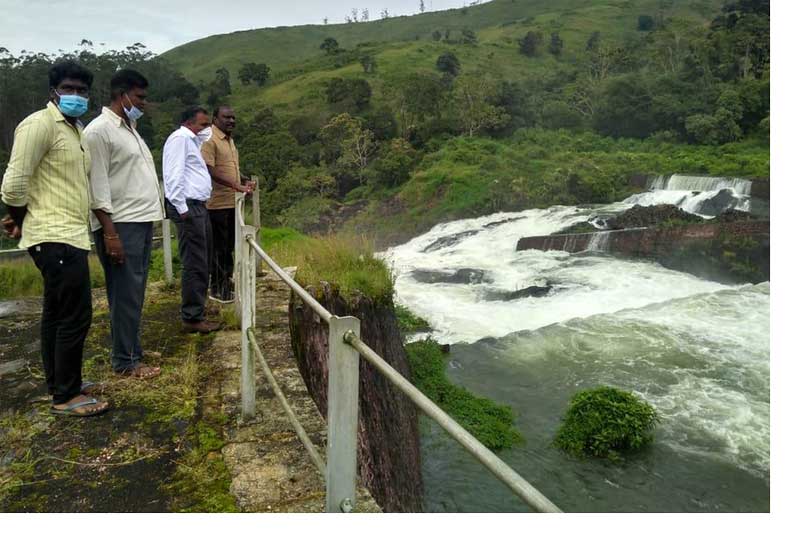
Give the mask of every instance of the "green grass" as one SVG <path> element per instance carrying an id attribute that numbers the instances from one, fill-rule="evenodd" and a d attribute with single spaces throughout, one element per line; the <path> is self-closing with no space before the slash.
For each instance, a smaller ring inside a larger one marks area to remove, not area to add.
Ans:
<path id="1" fill-rule="evenodd" d="M 395 314 L 401 332 L 405 334 L 429 331 L 431 328 L 430 324 L 424 319 L 414 314 L 407 308 L 399 304 L 395 304 Z"/>
<path id="2" fill-rule="evenodd" d="M 341 295 L 349 299 L 355 292 L 360 292 L 370 297 L 376 302 L 391 304 L 393 292 L 393 279 L 388 269 L 382 261 L 374 257 L 372 243 L 364 237 L 342 236 L 308 237 L 288 228 L 272 229 L 264 228 L 260 234 L 260 240 L 263 247 L 281 267 L 298 266 L 296 279 L 302 286 L 317 285 L 324 280 L 337 286 Z"/>
<path id="3" fill-rule="evenodd" d="M 484 445 L 493 450 L 505 449 L 523 441 L 522 437 L 514 425 L 515 416 L 510 406 L 500 405 L 486 398 L 478 397 L 461 387 L 450 383 L 445 374 L 447 363 L 439 345 L 435 341 L 427 340 L 408 344 L 406 349 L 411 367 L 414 384 L 430 399 L 451 416 Z"/>
<path id="4" fill-rule="evenodd" d="M 29 258 L 0 263 L 0 299 L 6 299 L 39 296 L 43 294 L 43 282 L 40 272 Z M 104 273 L 98 259 L 92 253 L 89 257 L 91 288 L 104 287 Z"/>

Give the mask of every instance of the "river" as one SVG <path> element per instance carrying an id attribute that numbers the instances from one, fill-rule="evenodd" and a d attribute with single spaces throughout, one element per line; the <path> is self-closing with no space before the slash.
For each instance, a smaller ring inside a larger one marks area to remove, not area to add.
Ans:
<path id="1" fill-rule="evenodd" d="M 769 284 L 728 286 L 667 269 L 650 262 L 618 259 L 600 251 L 597 242 L 586 253 L 514 251 L 520 237 L 550 234 L 588 218 L 594 222 L 637 204 L 671 203 L 703 215 L 717 204 L 739 209 L 751 207 L 747 190 L 736 180 L 695 179 L 696 187 L 674 177 L 672 182 L 656 183 L 655 189 L 614 204 L 594 207 L 561 207 L 500 214 L 442 224 L 427 233 L 381 255 L 394 268 L 397 301 L 429 321 L 438 342 L 451 344 L 448 374 L 453 382 L 512 407 L 526 442 L 499 454 L 503 459 L 565 511 L 739 512 L 769 511 Z M 655 406 L 662 418 L 650 447 L 622 462 L 572 459 L 550 445 L 568 402 L 576 391 L 608 384 L 635 392 Z M 431 422 L 424 420 L 422 442 L 427 511 L 523 511 L 525 506 Z M 549 290 L 545 296 L 500 301 L 502 295 L 531 286 Z M 461 272 L 470 279 L 453 282 L 428 281 L 428 274 Z"/>

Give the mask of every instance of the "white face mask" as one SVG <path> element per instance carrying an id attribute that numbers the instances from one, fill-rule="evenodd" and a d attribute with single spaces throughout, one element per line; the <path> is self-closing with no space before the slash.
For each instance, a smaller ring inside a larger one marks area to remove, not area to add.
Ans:
<path id="1" fill-rule="evenodd" d="M 126 115 L 130 121 L 135 122 L 143 116 L 144 112 L 135 107 L 127 95 L 127 99 L 130 103 L 130 109 L 124 106 L 122 101 L 122 106 Z"/>
<path id="2" fill-rule="evenodd" d="M 201 130 L 201 131 L 196 134 L 199 140 L 202 144 L 206 142 L 211 138 L 212 134 L 212 130 L 211 126 Z"/>

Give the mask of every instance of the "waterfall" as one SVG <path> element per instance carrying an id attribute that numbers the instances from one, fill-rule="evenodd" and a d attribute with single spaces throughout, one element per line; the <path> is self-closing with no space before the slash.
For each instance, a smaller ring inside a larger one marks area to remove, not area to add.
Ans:
<path id="1" fill-rule="evenodd" d="M 609 245 L 609 241 L 610 231 L 604 231 L 592 234 L 585 250 L 587 252 L 607 252 Z"/>
<path id="2" fill-rule="evenodd" d="M 693 191 L 704 192 L 715 191 L 727 188 L 734 190 L 739 195 L 746 196 L 750 194 L 752 182 L 748 180 L 739 178 L 716 177 L 706 176 L 694 176 L 674 174 L 668 177 L 664 176 L 657 176 L 648 183 L 648 188 L 652 190 L 662 190 Z"/>

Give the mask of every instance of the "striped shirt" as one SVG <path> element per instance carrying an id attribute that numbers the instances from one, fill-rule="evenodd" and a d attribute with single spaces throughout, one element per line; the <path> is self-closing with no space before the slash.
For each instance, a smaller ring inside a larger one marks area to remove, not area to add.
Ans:
<path id="1" fill-rule="evenodd" d="M 164 217 L 163 197 L 151 152 L 144 141 L 135 129 L 133 123 L 131 127 L 108 107 L 104 107 L 100 115 L 85 127 L 84 136 L 92 157 L 90 175 L 90 205 L 92 210 L 101 210 L 110 214 L 114 223 L 133 223 L 160 221 Z M 91 217 L 91 228 L 94 232 L 102 227 L 92 212 Z"/>
<path id="2" fill-rule="evenodd" d="M 27 248 L 44 242 L 65 243 L 80 249 L 90 250 L 88 174 L 90 167 L 90 154 L 83 140 L 81 125 L 74 126 L 67 121 L 54 103 L 50 102 L 46 108 L 30 115 L 17 126 L 11 154 L 1 187 L 2 201 L 9 206 L 20 207 L 27 206 L 19 248 Z"/>

